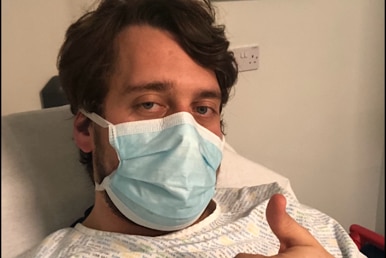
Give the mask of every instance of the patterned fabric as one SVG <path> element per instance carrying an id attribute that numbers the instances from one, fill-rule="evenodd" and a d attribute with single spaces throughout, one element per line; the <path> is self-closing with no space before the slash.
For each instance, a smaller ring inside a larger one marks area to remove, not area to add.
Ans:
<path id="1" fill-rule="evenodd" d="M 79 223 L 73 228 L 66 228 L 53 233 L 46 238 L 41 244 L 19 257 L 77 257 L 81 258 L 92 257 L 108 258 L 129 257 L 233 257 L 240 252 L 255 254 L 273 255 L 277 253 L 279 248 L 279 242 L 272 232 L 265 218 L 265 210 L 270 197 L 277 192 L 285 195 L 287 199 L 287 211 L 296 221 L 309 230 L 312 235 L 335 257 L 365 257 L 357 248 L 343 227 L 332 218 L 317 210 L 300 204 L 292 194 L 280 187 L 277 183 L 237 189 L 233 188 L 225 188 L 217 189 L 214 199 L 217 205 L 216 210 L 203 221 L 183 230 L 159 237 L 149 237 L 99 231 L 88 228 Z"/>

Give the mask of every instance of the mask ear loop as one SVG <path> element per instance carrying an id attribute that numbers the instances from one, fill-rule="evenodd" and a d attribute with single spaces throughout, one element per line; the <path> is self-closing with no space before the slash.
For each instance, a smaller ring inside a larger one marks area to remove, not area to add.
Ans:
<path id="1" fill-rule="evenodd" d="M 106 177 L 105 177 L 101 183 L 102 184 L 100 184 L 96 182 L 95 183 L 95 191 L 104 191 L 106 190 L 106 186 L 109 185 L 110 179 L 110 177 L 108 176 Z"/>
<path id="2" fill-rule="evenodd" d="M 88 118 L 103 128 L 107 128 L 110 126 L 108 125 L 113 125 L 113 124 L 107 121 L 97 114 L 93 112 L 94 113 L 90 113 L 86 111 L 83 109 L 79 109 L 80 112 Z M 105 189 L 105 185 L 108 184 L 109 178 L 110 177 L 106 177 L 102 182 L 101 184 L 95 182 L 95 190 L 98 191 L 104 191 Z"/>
<path id="3" fill-rule="evenodd" d="M 108 125 L 113 125 L 113 124 L 107 121 L 101 117 L 97 114 L 93 112 L 94 113 L 90 113 L 86 111 L 83 109 L 79 109 L 80 112 L 87 117 L 97 124 L 103 128 L 107 128 L 110 126 Z"/>

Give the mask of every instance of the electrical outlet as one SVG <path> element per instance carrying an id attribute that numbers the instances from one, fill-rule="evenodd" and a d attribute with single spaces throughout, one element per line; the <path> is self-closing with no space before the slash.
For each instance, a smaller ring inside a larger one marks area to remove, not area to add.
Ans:
<path id="1" fill-rule="evenodd" d="M 238 64 L 239 72 L 245 71 L 254 70 L 258 69 L 259 65 L 259 47 L 256 45 L 252 45 L 254 46 L 250 46 L 240 47 L 232 49 L 233 52 L 237 63 Z"/>

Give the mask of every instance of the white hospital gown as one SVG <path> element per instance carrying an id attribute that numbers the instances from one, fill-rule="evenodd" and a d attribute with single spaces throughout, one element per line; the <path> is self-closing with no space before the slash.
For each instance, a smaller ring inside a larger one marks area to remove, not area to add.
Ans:
<path id="1" fill-rule="evenodd" d="M 335 257 L 365 257 L 359 251 L 343 227 L 330 217 L 317 210 L 300 204 L 295 197 L 275 183 L 264 185 L 235 189 L 227 188 L 217 189 L 214 199 L 217 205 L 216 210 L 208 217 L 199 223 L 180 231 L 159 237 L 149 237 L 99 231 L 85 227 L 81 224 L 77 224 L 74 228 L 67 228 L 59 230 L 51 234 L 39 245 L 20 257 L 74 257 L 85 258 L 152 257 L 232 257 L 239 253 L 245 253 L 271 255 L 277 254 L 279 247 L 279 242 L 270 229 L 265 216 L 265 211 L 269 198 L 276 193 L 283 193 L 287 199 L 287 211 L 296 221 L 309 230 L 312 235 Z"/>

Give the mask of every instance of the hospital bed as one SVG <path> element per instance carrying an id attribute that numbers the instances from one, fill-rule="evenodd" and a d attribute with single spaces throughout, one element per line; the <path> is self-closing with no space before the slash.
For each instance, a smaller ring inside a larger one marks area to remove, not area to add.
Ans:
<path id="1" fill-rule="evenodd" d="M 72 115 L 67 104 L 57 107 L 51 107 L 40 110 L 12 114 L 2 117 L 2 249 L 1 257 L 14 257 L 38 243 L 46 236 L 57 229 L 67 227 L 82 216 L 84 212 L 93 202 L 94 187 L 85 170 L 78 160 L 78 151 L 72 138 Z M 230 145 L 226 143 L 224 151 L 224 156 L 217 184 L 218 187 L 240 187 L 277 182 L 283 187 L 292 192 L 289 180 L 281 175 L 245 158 L 237 153 Z M 371 241 L 371 236 L 364 240 L 362 231 L 354 228 L 352 234 L 359 247 Z"/>

